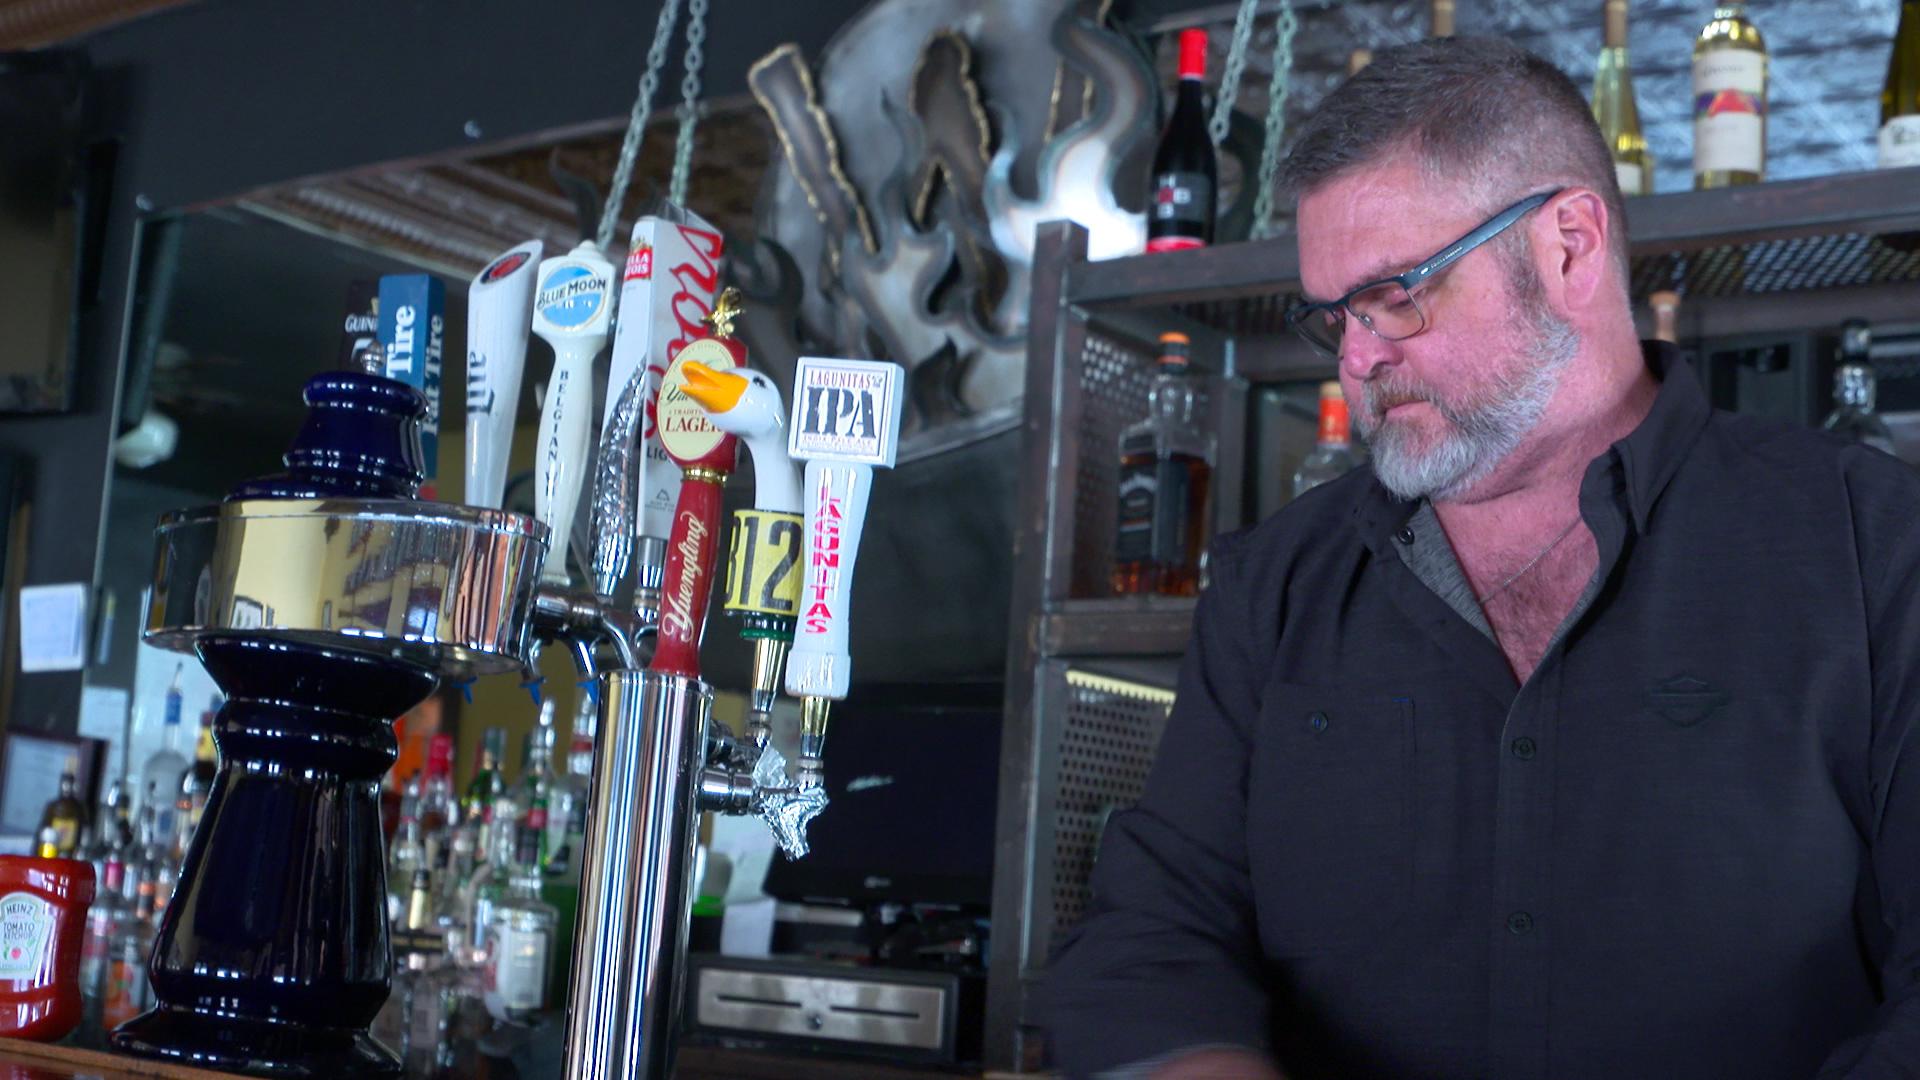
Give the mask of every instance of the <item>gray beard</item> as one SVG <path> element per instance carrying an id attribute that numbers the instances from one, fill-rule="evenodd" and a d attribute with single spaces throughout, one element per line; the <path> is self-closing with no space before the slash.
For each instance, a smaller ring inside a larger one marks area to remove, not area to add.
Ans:
<path id="1" fill-rule="evenodd" d="M 1578 351 L 1580 339 L 1574 328 L 1542 308 L 1536 308 L 1521 319 L 1527 341 L 1499 377 L 1469 402 L 1449 402 L 1421 394 L 1449 428 L 1432 447 L 1420 447 L 1420 437 L 1405 424 L 1379 422 L 1376 401 L 1390 390 L 1422 389 L 1409 387 L 1368 384 L 1356 424 L 1369 447 L 1371 466 L 1383 486 L 1401 500 L 1450 499 L 1470 490 L 1507 458 L 1539 422 L 1558 385 L 1560 373 Z"/>

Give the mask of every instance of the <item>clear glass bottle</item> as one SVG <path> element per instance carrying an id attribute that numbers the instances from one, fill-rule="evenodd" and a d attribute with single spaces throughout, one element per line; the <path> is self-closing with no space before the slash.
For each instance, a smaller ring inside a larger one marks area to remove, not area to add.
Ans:
<path id="1" fill-rule="evenodd" d="M 551 809 L 555 784 L 552 769 L 552 756 L 557 740 L 557 732 L 554 726 L 554 702 L 548 698 L 541 707 L 538 725 L 531 734 L 525 758 L 526 764 L 516 797 L 516 808 L 521 815 L 517 841 L 523 851 L 532 844 L 534 866 L 542 873 L 546 872 L 552 847 L 550 841 Z"/>
<path id="2" fill-rule="evenodd" d="M 1834 383 L 1835 408 L 1822 425 L 1824 429 L 1850 440 L 1866 444 L 1889 454 L 1895 453 L 1891 431 L 1876 412 L 1877 385 L 1869 354 L 1871 331 L 1869 324 L 1861 320 L 1850 320 L 1842 327 L 1841 356 Z"/>
<path id="3" fill-rule="evenodd" d="M 459 818 L 459 809 L 455 798 L 452 777 L 453 741 L 451 735 L 434 735 L 430 745 L 424 784 L 417 813 L 421 827 L 426 863 L 437 875 L 447 872 L 452 830 Z"/>
<path id="4" fill-rule="evenodd" d="M 1147 417 L 1125 429 L 1120 436 L 1115 558 L 1110 585 L 1117 594 L 1193 595 L 1198 591 L 1200 558 L 1208 536 L 1215 440 L 1199 413 L 1201 398 L 1199 382 L 1191 370 L 1189 338 L 1182 333 L 1161 334 L 1157 373 L 1150 390 Z"/>
<path id="5" fill-rule="evenodd" d="M 1708 189 L 1763 181 L 1765 166 L 1768 56 L 1761 34 L 1748 17 L 1745 0 L 1720 0 L 1693 47 L 1694 141 L 1695 189 Z"/>
<path id="6" fill-rule="evenodd" d="M 1339 381 L 1331 380 L 1322 383 L 1319 390 L 1318 431 L 1315 449 L 1308 454 L 1292 477 L 1291 497 L 1297 498 L 1306 491 L 1343 475 L 1361 463 L 1351 444 L 1349 409 Z"/>
<path id="7" fill-rule="evenodd" d="M 1604 13 L 1605 36 L 1596 71 L 1592 101 L 1593 114 L 1610 149 L 1622 195 L 1630 197 L 1651 194 L 1653 189 L 1653 160 L 1647 150 L 1633 89 L 1627 49 L 1627 0 L 1605 0 Z"/>
<path id="8" fill-rule="evenodd" d="M 547 988 L 554 956 L 558 916 L 556 909 L 540 897 L 541 878 L 536 867 L 522 865 L 515 867 L 506 895 L 498 902 L 492 915 L 485 998 L 489 1012 L 502 1022 L 526 1022 L 547 1005 Z"/>
<path id="9" fill-rule="evenodd" d="M 191 765 L 182 751 L 181 721 L 183 706 L 181 683 L 184 664 L 180 664 L 165 697 L 161 748 L 149 757 L 142 769 L 142 806 L 153 810 L 156 828 L 169 838 L 178 827 L 173 819 L 182 777 Z"/>

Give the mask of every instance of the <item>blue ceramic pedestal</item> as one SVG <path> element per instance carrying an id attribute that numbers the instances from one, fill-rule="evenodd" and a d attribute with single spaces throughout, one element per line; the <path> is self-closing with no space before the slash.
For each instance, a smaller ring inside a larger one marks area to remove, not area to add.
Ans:
<path id="1" fill-rule="evenodd" d="M 117 1028 L 110 1040 L 117 1050 L 176 1062 L 262 1076 L 322 1079 L 400 1075 L 403 1063 L 367 1032 L 389 993 L 392 972 L 379 798 L 381 779 L 398 755 L 392 721 L 426 698 L 438 683 L 427 667 L 358 649 L 344 636 L 338 648 L 224 631 L 198 638 L 195 650 L 228 699 L 214 722 L 220 769 L 159 930 L 149 968 L 159 1006 Z M 310 414 L 284 459 L 289 472 L 240 485 L 231 499 L 412 499 L 422 479 L 419 423 L 426 405 L 411 387 L 379 376 L 342 371 L 314 377 L 304 391 Z"/>

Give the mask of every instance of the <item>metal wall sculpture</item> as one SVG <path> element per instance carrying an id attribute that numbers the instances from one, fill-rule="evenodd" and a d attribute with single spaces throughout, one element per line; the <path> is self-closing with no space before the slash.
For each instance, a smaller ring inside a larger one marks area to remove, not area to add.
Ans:
<path id="1" fill-rule="evenodd" d="M 1159 93 L 1143 45 L 1104 24 L 1107 0 L 991 0 L 981 3 L 880 0 L 841 30 L 814 66 L 790 44 L 756 62 L 748 80 L 780 143 L 760 196 L 760 239 L 734 269 L 755 305 L 786 304 L 747 331 L 757 356 L 787 367 L 798 350 L 895 360 L 913 373 L 907 430 L 918 436 L 985 413 L 1012 417 L 1022 388 L 1032 224 L 1056 216 L 1086 222 L 1109 255 L 1136 253 L 1145 235 L 1139 208 L 1146 161 L 1159 117 Z M 899 50 L 900 41 L 923 42 L 916 52 Z"/>

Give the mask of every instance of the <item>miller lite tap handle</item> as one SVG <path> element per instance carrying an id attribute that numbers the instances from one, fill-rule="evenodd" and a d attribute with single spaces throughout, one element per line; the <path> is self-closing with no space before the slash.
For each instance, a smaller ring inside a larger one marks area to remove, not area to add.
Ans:
<path id="1" fill-rule="evenodd" d="M 536 516 L 553 531 L 542 574 L 544 581 L 566 582 L 566 555 L 575 513 L 586 475 L 591 424 L 593 360 L 608 340 L 613 304 L 613 268 L 589 240 L 565 255 L 550 258 L 540 263 L 532 329 L 551 344 L 555 354 L 552 378 L 548 383 L 539 431 L 540 481 L 536 488 Z"/>
<path id="2" fill-rule="evenodd" d="M 798 625 L 785 679 L 787 693 L 802 698 L 844 699 L 850 685 L 849 610 L 855 558 L 866 518 L 874 467 L 892 468 L 896 458 L 905 373 L 899 365 L 883 362 L 803 357 L 798 361 L 788 456 L 806 462 L 803 487 L 806 538 Z"/>
<path id="3" fill-rule="evenodd" d="M 544 248 L 541 241 L 533 239 L 499 255 L 473 279 L 469 290 L 464 500 L 475 507 L 500 508 L 533 312 L 534 286 Z"/>
<path id="4" fill-rule="evenodd" d="M 667 455 L 683 469 L 683 480 L 667 545 L 666 571 L 662 582 L 659 627 L 651 670 L 696 678 L 700 675 L 698 653 L 717 559 L 722 490 L 737 456 L 738 439 L 713 426 L 700 406 L 687 392 L 687 385 L 712 373 L 745 366 L 745 346 L 725 335 L 731 330 L 731 315 L 720 315 L 729 309 L 724 295 L 712 320 L 712 335 L 693 340 L 679 352 L 664 377 L 657 412 L 661 440 Z"/>

